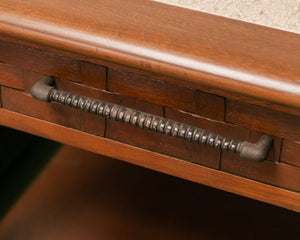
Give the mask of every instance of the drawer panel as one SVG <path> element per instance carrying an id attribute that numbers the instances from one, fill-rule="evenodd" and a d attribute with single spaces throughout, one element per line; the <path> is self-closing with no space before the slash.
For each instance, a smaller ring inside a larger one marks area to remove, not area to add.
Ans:
<path id="1" fill-rule="evenodd" d="M 255 105 L 233 100 L 227 100 L 226 117 L 226 121 L 239 125 L 241 125 L 254 130 L 264 132 L 271 135 L 293 140 L 300 141 L 300 117 L 293 115 L 284 113 Z"/>
<path id="2" fill-rule="evenodd" d="M 69 127 L 75 128 L 76 129 L 80 129 L 80 111 L 76 109 L 69 108 L 69 107 L 58 104 L 50 104 L 46 103 L 33 99 L 30 95 L 20 91 L 4 87 L 1 87 L 2 107 L 6 109 L 10 110 L 30 116 L 45 120 L 62 125 Z"/>
<path id="3" fill-rule="evenodd" d="M 6 64 L 0 63 L 0 85 L 9 87 L 17 89 L 24 89 L 23 78 L 23 70 L 14 66 Z"/>
<path id="4" fill-rule="evenodd" d="M 224 120 L 224 98 L 214 95 L 183 87 L 155 79 L 114 69 L 108 69 L 108 90 L 133 97 L 147 100 L 147 101 L 162 105 L 180 109 L 200 115 L 219 120 Z"/>
<path id="5" fill-rule="evenodd" d="M 0 61 L 6 63 L 28 70 L 30 70 L 44 74 L 51 75 L 57 77 L 62 77 L 67 78 L 74 81 L 80 81 L 80 61 L 70 58 L 58 55 L 33 48 L 27 47 L 12 43 L 8 42 L 0 41 Z"/>
<path id="6" fill-rule="evenodd" d="M 295 166 L 300 167 L 300 142 L 296 142 L 284 139 L 283 142 L 281 158 L 281 162 L 284 162 Z"/>
<path id="7" fill-rule="evenodd" d="M 104 136 L 105 128 L 105 119 L 97 116 L 93 114 L 90 114 L 86 112 L 80 112 L 76 116 L 78 121 L 80 125 L 79 129 L 86 132 L 96 135 L 100 136 Z M 75 92 L 79 94 L 84 94 L 91 97 L 98 98 L 107 98 L 107 94 L 103 91 L 94 89 L 90 87 L 83 87 L 83 85 L 75 84 L 74 82 L 68 81 L 61 79 L 57 79 L 56 84 L 58 87 L 71 92 Z M 30 71 L 24 71 L 25 92 L 30 95 L 30 90 L 33 85 L 41 79 L 45 75 L 37 73 Z M 92 123 L 98 123 L 96 124 L 90 124 Z M 50 104 L 45 104 L 48 105 Z M 66 124 L 61 124 L 64 125 Z"/>
<path id="8" fill-rule="evenodd" d="M 116 104 L 134 108 L 138 110 L 151 113 L 156 115 L 163 116 L 163 110 L 162 106 L 157 105 L 129 97 L 113 93 L 100 89 L 98 89 L 81 84 L 69 81 L 62 79 L 56 79 L 56 84 L 57 88 L 63 90 L 85 96 L 93 98 L 98 99 Z M 105 119 L 99 116 L 85 112 L 81 112 L 80 115 L 81 130 L 100 136 L 104 136 L 105 128 Z M 27 71 L 25 75 L 25 91 L 29 94 L 31 88 L 43 75 Z"/>
<path id="9" fill-rule="evenodd" d="M 263 133 L 258 132 L 250 130 L 244 127 L 220 121 L 215 121 L 192 114 L 185 112 L 181 110 L 166 108 L 165 113 L 166 111 L 166 117 L 172 119 L 176 121 L 183 122 L 193 126 L 197 126 L 206 130 L 214 132 L 227 137 L 241 141 L 256 142 Z M 279 161 L 280 154 L 281 148 L 281 139 L 277 137 L 273 137 L 273 143 L 268 154 L 267 159 L 271 161 Z M 237 159 L 241 159 L 239 155 L 225 151 L 222 151 L 222 159 L 226 156 L 233 157 Z"/>
<path id="10" fill-rule="evenodd" d="M 80 63 L 81 71 L 81 82 L 86 85 L 94 87 L 100 89 L 106 89 L 106 83 L 107 69 L 106 67 L 87 62 L 83 61 Z"/>
<path id="11" fill-rule="evenodd" d="M 283 163 L 265 161 L 259 164 L 241 159 L 226 157 L 222 157 L 221 170 L 241 176 L 273 185 L 288 189 L 295 191 L 300 192 L 300 168 Z"/>
<path id="12" fill-rule="evenodd" d="M 106 135 L 109 139 L 110 138 L 136 146 L 179 158 L 188 161 L 196 163 L 213 168 L 218 169 L 219 167 L 220 154 L 220 150 L 209 148 L 205 146 L 194 143 L 188 142 L 184 140 L 171 137 L 147 130 L 125 125 L 125 124 L 109 120 L 108 119 Z"/>
<path id="13" fill-rule="evenodd" d="M 0 44 L 0 62 L 0 69 L 3 73 L 0 77 L 2 108 L 44 120 L 88 133 L 87 137 L 99 136 L 103 139 L 119 144 L 123 143 L 133 146 L 130 154 L 135 155 L 135 149 L 150 150 L 150 154 L 159 155 L 172 161 L 174 157 L 189 165 L 185 171 L 194 166 L 203 167 L 219 174 L 232 174 L 238 179 L 250 179 L 257 183 L 264 183 L 268 185 L 290 190 L 295 194 L 300 191 L 300 174 L 299 129 L 299 117 L 250 104 L 195 90 L 158 80 L 149 73 L 145 76 L 135 74 L 121 70 L 109 68 L 85 61 L 70 58 L 47 52 L 10 43 Z M 243 160 L 236 154 L 219 150 L 152 132 L 100 117 L 96 115 L 54 103 L 46 103 L 35 100 L 29 94 L 31 87 L 46 74 L 54 75 L 57 89 L 121 105 L 188 124 L 232 138 L 242 141 L 256 142 L 261 135 L 266 133 L 272 135 L 274 142 L 266 160 L 262 163 L 256 163 Z M 28 63 L 23 56 L 31 59 Z M 231 184 L 226 182 L 225 189 Z M 143 162 L 143 156 L 139 156 Z"/>

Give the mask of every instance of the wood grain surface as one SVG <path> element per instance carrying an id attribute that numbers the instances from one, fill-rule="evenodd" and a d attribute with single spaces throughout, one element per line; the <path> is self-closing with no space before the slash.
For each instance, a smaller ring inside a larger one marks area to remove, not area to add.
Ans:
<path id="1" fill-rule="evenodd" d="M 176 121 L 183 122 L 192 126 L 196 126 L 203 129 L 219 134 L 226 137 L 240 141 L 257 142 L 260 137 L 261 137 L 263 133 L 250 130 L 250 129 L 238 125 L 227 123 L 228 122 L 217 121 L 205 118 L 201 116 L 185 112 L 177 109 L 165 108 L 165 115 L 166 117 Z M 265 160 L 275 161 L 279 161 L 281 150 L 281 139 L 276 137 L 272 137 L 273 139 L 273 143 L 267 156 Z M 239 155 L 224 151 L 222 153 L 222 160 L 225 156 L 232 158 L 240 159 Z"/>
<path id="2" fill-rule="evenodd" d="M 242 22 L 145 0 L 115 1 L 105 0 L 100 2 L 96 0 L 87 0 L 83 6 L 80 0 L 52 1 L 32 0 L 26 1 L 10 0 L 0 3 L 0 29 L 3 34 L 43 45 L 77 53 L 148 71 L 155 72 L 188 82 L 237 94 L 268 103 L 273 103 L 299 110 L 300 104 L 300 87 L 298 82 L 300 74 L 299 62 L 300 56 L 300 35 Z"/>
<path id="3" fill-rule="evenodd" d="M 0 109 L 0 125 L 5 126 L 30 133 L 36 135 L 90 151 L 145 167 L 168 174 L 206 185 L 269 203 L 299 212 L 300 212 L 300 194 L 295 192 L 269 185 L 227 173 L 184 161 L 147 150 L 139 148 L 115 141 L 109 139 L 96 136 L 73 129 L 10 111 L 4 109 Z"/>
<path id="4" fill-rule="evenodd" d="M 107 78 L 108 90 L 133 97 L 147 100 L 148 101 L 165 106 L 181 109 L 214 119 L 220 120 L 224 120 L 225 104 L 225 99 L 219 96 L 183 87 L 163 81 L 127 72 L 109 68 Z"/>
<path id="5" fill-rule="evenodd" d="M 9 88 L 1 87 L 2 107 L 4 108 L 30 116 L 49 121 L 59 124 L 77 129 L 80 129 L 80 112 L 79 110 L 58 104 L 50 104 L 33 99 L 30 95 L 26 94 L 23 92 Z"/>
<path id="6" fill-rule="evenodd" d="M 78 60 L 54 54 L 50 52 L 43 51 L 38 49 L 30 48 L 20 45 L 8 42 L 0 41 L 0 61 L 13 65 L 26 70 L 29 70 L 56 77 L 63 77 L 75 81 L 80 81 L 80 63 Z"/>
<path id="7" fill-rule="evenodd" d="M 300 142 L 296 142 L 287 140 L 286 139 L 282 141 L 284 142 L 283 143 L 281 157 L 281 161 L 295 166 L 300 167 Z"/>
<path id="8" fill-rule="evenodd" d="M 106 67 L 97 65 L 92 63 L 86 62 L 81 61 L 80 66 L 81 78 L 81 82 L 86 85 L 94 87 L 100 89 L 106 89 L 106 79 L 107 73 L 106 75 L 107 70 Z"/>
<path id="9" fill-rule="evenodd" d="M 100 89 L 89 86 L 79 83 L 57 78 L 56 81 L 56 87 L 61 90 L 104 101 L 128 107 L 139 110 L 139 111 L 148 112 L 159 116 L 163 116 L 163 107 L 149 102 L 126 96 L 110 92 L 104 89 Z M 65 114 L 66 118 L 81 124 L 80 125 L 80 130 L 91 133 L 100 136 L 104 136 L 105 130 L 105 119 L 101 117 L 94 114 L 89 113 L 82 111 L 78 111 L 81 112 L 73 117 L 69 116 L 67 111 Z M 43 77 L 43 74 L 33 72 L 29 71 L 25 71 L 24 77 L 25 87 L 25 92 L 29 95 L 31 87 Z M 26 103 L 26 101 L 23 97 L 23 102 L 15 105 L 17 107 L 11 106 L 9 108 L 18 112 L 20 111 L 20 107 L 18 105 Z M 57 117 L 64 118 L 64 113 L 59 111 L 56 112 Z M 49 112 L 49 121 L 53 121 L 54 113 L 50 114 Z M 1 97 L 4 98 L 8 98 L 7 102 L 11 97 L 6 94 Z M 81 81 L 85 83 L 85 75 L 82 75 Z M 63 122 L 59 124 L 65 125 Z M 6 108 L 5 104 L 3 108 Z M 105 76 L 102 78 L 105 79 Z M 64 106 L 68 108 L 70 107 Z"/>
<path id="10" fill-rule="evenodd" d="M 10 65 L 2 63 L 0 63 L 0 85 L 9 87 L 17 89 L 24 89 L 23 78 L 23 69 Z"/>
<path id="11" fill-rule="evenodd" d="M 182 81 L 182 79 L 176 78 L 168 75 L 164 75 L 158 72 L 153 72 L 128 66 L 122 65 L 106 60 L 72 52 L 43 45 L 18 39 L 4 35 L 0 35 L 0 40 L 18 44 L 24 46 L 59 55 L 80 60 L 83 65 L 86 63 L 93 65 L 93 64 L 98 65 L 97 67 L 105 66 L 108 68 L 117 69 L 123 71 L 128 72 L 128 74 L 136 74 L 144 77 L 147 79 L 153 79 L 176 85 L 179 87 L 188 88 L 196 90 L 196 89 L 204 93 L 207 93 L 241 101 L 252 104 L 254 104 L 285 113 L 300 116 L 300 112 L 299 109 L 272 102 L 268 102 L 248 96 L 239 94 L 238 92 L 231 92 L 220 89 L 215 87 L 211 87 L 197 84 L 197 82 L 186 81 Z M 103 83 L 99 83 L 94 77 L 90 85 L 95 86 Z M 89 68 L 90 71 L 94 68 Z M 83 66 L 83 72 L 85 66 Z"/>
<path id="12" fill-rule="evenodd" d="M 220 168 L 219 167 L 220 157 L 220 150 L 206 147 L 206 146 L 193 143 L 180 139 L 175 138 L 147 130 L 134 127 L 110 120 L 108 120 L 107 124 L 106 137 L 129 144 L 135 146 L 174 157 L 199 164 L 216 169 Z"/>
<path id="13" fill-rule="evenodd" d="M 300 192 L 300 168 L 283 163 L 264 161 L 263 163 L 259 164 L 253 162 L 240 159 L 228 155 L 222 157 L 221 168 L 224 171 L 255 180 L 281 187 L 295 191 Z"/>
<path id="14" fill-rule="evenodd" d="M 244 126 L 250 129 L 263 132 L 274 136 L 278 136 L 283 138 L 292 140 L 296 141 L 300 141 L 300 116 L 297 116 L 289 114 L 283 114 L 282 112 L 271 110 L 270 109 L 251 104 L 229 99 L 227 99 L 226 104 L 226 121 L 239 125 Z"/>

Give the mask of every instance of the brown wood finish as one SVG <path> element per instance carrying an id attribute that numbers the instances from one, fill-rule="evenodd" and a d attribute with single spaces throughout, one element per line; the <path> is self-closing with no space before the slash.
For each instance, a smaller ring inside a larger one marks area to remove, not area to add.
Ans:
<path id="1" fill-rule="evenodd" d="M 90 133 L 100 136 L 104 136 L 105 130 L 105 119 L 100 117 L 93 114 L 90 114 L 86 112 L 80 111 L 80 113 L 75 116 L 80 118 L 75 121 L 79 122 L 81 130 Z M 99 91 L 90 87 L 83 87 L 82 85 L 78 85 L 66 80 L 57 79 L 56 83 L 58 87 L 64 90 L 71 91 L 91 97 L 98 98 L 102 98 L 107 99 L 106 95 L 103 91 Z M 25 92 L 29 94 L 31 89 L 33 85 L 41 79 L 45 75 L 29 71 L 25 71 L 24 76 Z M 82 79 L 83 82 L 85 78 L 83 74 Z M 58 111 L 56 114 L 61 115 Z M 59 116 L 62 117 L 64 116 Z"/>
<path id="2" fill-rule="evenodd" d="M 295 166 L 300 167 L 300 142 L 295 142 L 284 139 L 283 142 L 281 157 L 281 162 L 287 163 Z"/>
<path id="3" fill-rule="evenodd" d="M 300 196 L 298 193 L 244 178 L 227 173 L 184 161 L 132 146 L 115 141 L 93 135 L 45 121 L 27 116 L 4 109 L 0 109 L 0 124 L 9 127 L 27 132 L 43 137 L 51 139 L 90 151 L 115 158 L 141 166 L 172 175 L 192 181 L 227 191 L 246 196 L 251 198 L 270 203 L 289 209 L 300 212 Z"/>
<path id="4" fill-rule="evenodd" d="M 92 63 L 86 62 L 81 61 L 80 65 L 81 67 L 81 82 L 86 85 L 94 87 L 100 89 L 106 89 L 106 67 L 100 66 Z"/>
<path id="5" fill-rule="evenodd" d="M 104 90 L 86 86 L 82 84 L 64 80 L 62 79 L 57 79 L 56 82 L 57 89 L 70 92 L 81 95 L 101 100 L 102 101 L 109 102 L 120 105 L 136 109 L 140 111 L 147 112 L 147 111 L 151 113 L 159 116 L 163 116 L 163 107 L 158 105 L 153 104 L 139 99 L 129 97 L 114 93 L 109 92 Z"/>
<path id="6" fill-rule="evenodd" d="M 133 97 L 138 98 L 145 99 L 151 102 L 162 105 L 176 108 L 188 111 L 211 118 L 219 120 L 224 120 L 224 98 L 214 95 L 187 88 L 181 87 L 180 86 L 143 76 L 114 69 L 108 69 L 108 90 Z"/>
<path id="7" fill-rule="evenodd" d="M 192 82 L 187 82 L 180 79 L 160 74 L 156 72 L 152 72 L 139 69 L 115 63 L 105 60 L 97 58 L 86 56 L 76 53 L 54 48 L 49 47 L 31 42 L 25 41 L 10 37 L 0 35 L 0 40 L 11 42 L 48 52 L 58 55 L 66 56 L 71 58 L 78 59 L 85 62 L 89 62 L 94 64 L 132 73 L 146 77 L 151 79 L 155 79 L 159 80 L 176 85 L 181 87 L 193 89 L 197 89 L 200 91 L 212 94 L 253 104 L 269 108 L 274 110 L 279 111 L 290 114 L 300 116 L 300 112 L 299 109 L 291 108 L 290 107 L 257 99 L 254 99 L 248 96 L 242 95 L 238 93 L 230 92 L 215 88 L 209 87 Z M 99 84 L 96 79 L 90 84 Z"/>
<path id="8" fill-rule="evenodd" d="M 275 163 L 268 161 L 264 161 L 263 163 L 259 164 L 253 162 L 235 158 L 226 153 L 223 154 L 228 156 L 222 156 L 221 166 L 221 170 L 241 176 L 251 179 L 264 182 L 270 184 L 288 189 L 295 191 L 300 192 L 300 168 L 286 164 L 282 163 L 275 162 Z"/>
<path id="9" fill-rule="evenodd" d="M 7 64 L 1 63 L 0 64 L 0 85 L 1 85 L 17 89 L 24 89 L 23 80 L 23 70 L 19 68 Z"/>
<path id="10" fill-rule="evenodd" d="M 166 108 L 165 113 L 166 117 L 176 121 L 183 122 L 187 124 L 201 128 L 227 137 L 241 141 L 256 142 L 263 133 L 252 131 L 244 127 L 223 122 L 219 121 L 216 121 L 192 114 L 185 112 L 181 110 Z M 279 138 L 273 137 L 273 144 L 268 154 L 267 159 L 271 161 L 279 161 L 281 148 L 281 139 Z M 226 152 L 222 152 L 222 158 L 223 160 L 223 155 L 233 157 L 236 159 L 241 159 L 238 155 L 234 154 L 230 154 Z"/>
<path id="11" fill-rule="evenodd" d="M 199 164 L 216 169 L 220 168 L 219 167 L 220 155 L 220 151 L 216 149 L 209 148 L 205 146 L 179 139 L 142 129 L 131 126 L 121 123 L 110 120 L 108 120 L 107 124 L 106 137 L 126 143 L 139 147 L 179 158 L 185 160 Z"/>
<path id="12" fill-rule="evenodd" d="M 33 99 L 31 96 L 20 91 L 4 87 L 1 87 L 2 107 L 4 108 L 30 116 L 53 122 L 59 124 L 77 129 L 80 129 L 80 111 L 76 109 L 69 108 L 69 107 L 58 104 L 50 104 Z"/>
<path id="13" fill-rule="evenodd" d="M 0 124 L 36 134 L 92 151 L 103 154 L 197 182 L 299 211 L 300 173 L 299 157 L 300 125 L 300 87 L 299 83 L 300 39 L 298 35 L 254 25 L 148 1 L 129 0 L 123 3 L 119 0 L 108 1 L 87 0 L 83 8 L 80 0 L 73 0 L 44 2 L 40 0 L 21 1 L 9 0 L 0 4 L 0 71 L 5 73 L 0 76 L 1 101 L 2 107 L 9 110 L 0 109 Z M 274 143 L 266 161 L 260 164 L 242 161 L 239 156 L 139 129 L 60 105 L 38 102 L 29 96 L 30 88 L 44 75 L 53 75 L 58 89 L 122 105 L 176 120 L 236 139 L 254 142 L 264 133 L 273 135 Z M 283 187 L 294 191 L 284 191 Z"/>
<path id="14" fill-rule="evenodd" d="M 219 169 L 220 151 L 184 141 L 167 137 L 144 130 L 139 129 L 122 124 L 116 123 L 109 121 L 107 126 L 106 135 L 107 137 L 118 140 L 144 148 L 174 156 L 211 167 Z M 64 90 L 90 97 L 123 105 L 143 111 L 162 116 L 162 108 L 158 106 L 119 95 L 111 94 L 106 92 L 70 82 L 65 80 L 57 79 L 56 84 L 58 88 Z M 256 134 L 246 129 L 220 122 L 215 122 L 207 119 L 194 116 L 178 111 L 166 109 L 166 117 L 193 125 L 204 128 L 210 131 L 214 131 L 223 135 L 241 140 L 256 141 L 261 134 Z M 95 115 L 81 112 L 80 129 L 87 132 L 104 137 L 105 125 L 104 119 Z M 43 75 L 27 71 L 25 71 L 25 89 L 29 94 L 32 85 L 40 79 Z M 271 152 L 277 157 L 269 155 L 272 161 L 278 161 L 279 151 L 274 152 L 274 147 Z M 19 112 L 21 107 L 14 108 L 10 104 L 9 109 Z M 58 111 L 57 116 L 62 115 Z M 171 99 L 172 90 L 169 95 Z M 189 118 L 195 120 L 186 120 Z M 5 104 L 4 108 L 8 107 Z M 53 119 L 53 117 L 48 120 Z"/>
<path id="15" fill-rule="evenodd" d="M 30 48 L 20 45 L 8 42 L 0 41 L 0 61 L 9 64 L 28 70 L 29 70 L 52 76 L 59 77 L 67 78 L 74 81 L 80 81 L 80 62 L 77 60 L 47 52 L 32 48 Z"/>
<path id="16" fill-rule="evenodd" d="M 56 79 L 56 84 L 57 88 L 61 90 L 70 92 L 84 96 L 93 98 L 125 106 L 136 109 L 142 111 L 151 113 L 159 116 L 163 116 L 163 110 L 162 106 L 160 106 L 133 98 L 109 92 L 102 89 L 98 89 L 81 84 L 69 81 L 62 79 Z M 85 112 L 80 112 L 80 120 L 79 120 L 81 127 L 80 129 L 87 132 L 100 136 L 104 136 L 105 128 L 105 119 L 96 115 Z M 26 71 L 24 80 L 25 82 L 25 90 L 28 94 L 32 86 L 41 79 L 43 75 L 27 71 Z M 63 117 L 61 113 L 57 112 L 58 116 Z M 3 98 L 7 97 L 5 95 Z M 48 119 L 51 121 L 51 118 Z"/>
<path id="17" fill-rule="evenodd" d="M 171 156 L 208 167 L 229 172 L 252 179 L 292 190 L 299 191 L 297 183 L 297 175 L 300 168 L 282 164 L 275 164 L 265 163 L 260 166 L 246 162 L 240 162 L 240 157 L 236 155 L 199 145 L 176 139 L 108 120 L 106 124 L 105 119 L 92 114 L 77 111 L 64 106 L 42 103 L 32 99 L 28 94 L 33 84 L 37 82 L 44 75 L 43 71 L 45 62 L 41 62 L 35 73 L 25 66 L 24 69 L 2 63 L 5 71 L 9 74 L 15 69 L 19 70 L 18 80 L 22 83 L 26 93 L 2 86 L 2 106 L 7 109 L 84 131 L 99 136 L 103 136 L 135 146 Z M 106 67 L 76 60 L 80 66 L 79 79 L 81 83 L 77 83 L 56 77 L 56 85 L 58 89 L 122 105 L 169 118 L 192 125 L 236 139 L 254 142 L 263 134 L 246 128 L 220 121 L 205 118 L 201 116 L 166 107 L 164 115 L 162 105 L 179 107 L 188 111 L 223 120 L 224 116 L 224 98 L 175 85 L 170 83 L 139 75 L 113 69 L 108 69 L 108 86 L 106 86 Z M 287 115 L 281 116 L 281 112 L 275 111 L 257 106 L 239 102 L 227 99 L 226 121 L 231 121 L 229 117 L 232 117 L 232 109 L 240 109 L 238 113 L 243 115 L 243 111 L 251 111 L 262 120 L 261 113 L 265 113 L 263 121 L 269 129 L 276 129 L 276 125 L 271 121 L 279 121 L 284 131 L 292 131 L 297 128 L 297 116 Z M 268 156 L 268 160 L 279 162 L 281 139 L 274 136 L 274 144 Z M 286 116 L 290 119 L 296 119 L 294 124 L 285 124 L 283 120 Z M 36 51 L 33 49 L 19 48 L 23 51 Z M 257 126 L 253 127 L 245 125 L 255 130 L 261 130 Z M 270 134 L 282 136 L 276 131 Z M 245 121 L 251 122 L 248 117 L 244 117 Z M 274 120 L 272 116 L 280 116 Z M 114 92 L 105 91 L 106 88 Z M 19 65 L 18 60 L 14 64 Z M 101 79 L 98 83 L 96 79 Z"/>
<path id="18" fill-rule="evenodd" d="M 299 62 L 300 36 L 295 34 L 229 19 L 149 1 L 139 1 L 135 0 L 127 1 L 116 0 L 112 1 L 108 0 L 103 1 L 89 0 L 82 6 L 82 2 L 74 0 L 45 2 L 40 0 L 21 1 L 17 0 L 11 0 L 0 4 L 0 29 L 5 35 L 68 51 L 77 53 L 152 72 L 156 72 L 164 75 L 211 88 L 215 88 L 268 103 L 273 103 L 299 110 L 300 104 L 299 85 L 298 81 L 300 73 Z"/>
<path id="19" fill-rule="evenodd" d="M 300 117 L 294 115 L 288 114 L 284 114 L 281 112 L 272 110 L 262 107 L 255 105 L 244 103 L 239 101 L 233 100 L 228 99 L 226 109 L 226 121 L 236 124 L 241 125 L 254 130 L 264 132 L 271 135 L 278 136 L 284 138 L 293 140 L 298 141 L 300 140 Z"/>
<path id="20" fill-rule="evenodd" d="M 78 114 L 77 112 L 73 118 L 67 114 L 64 117 L 64 112 L 59 111 L 55 112 L 49 113 L 49 122 L 56 118 L 65 118 L 70 119 L 77 122 L 77 128 L 83 131 L 94 134 L 100 136 L 104 136 L 105 130 L 105 119 L 95 115 L 80 111 Z M 97 98 L 102 98 L 106 99 L 107 94 L 103 93 L 101 96 L 101 91 L 93 90 L 89 87 L 85 87 L 85 90 L 81 90 L 84 88 L 80 85 L 76 85 L 71 82 L 59 79 L 56 82 L 57 85 L 65 90 L 71 91 L 88 96 Z M 24 76 L 25 92 L 29 94 L 31 89 L 33 85 L 41 79 L 45 75 L 29 71 L 24 71 Z M 11 108 L 18 112 L 20 111 L 18 107 L 11 106 Z M 64 121 L 60 121 L 59 124 L 66 125 Z M 47 115 L 44 115 L 42 119 L 47 119 Z M 96 95 L 95 92 L 100 92 Z M 83 76 L 81 80 L 85 79 Z M 70 115 L 73 112 L 69 112 Z"/>
<path id="21" fill-rule="evenodd" d="M 118 239 L 169 240 L 188 240 L 208 239 L 212 240 L 263 239 L 296 239 L 300 238 L 299 219 L 299 214 L 277 207 L 255 201 L 156 172 L 99 155 L 68 146 L 63 146 L 60 150 L 7 215 L 1 222 L 0 231 L 0 239 L 21 240 L 80 239 L 97 239 L 114 240 Z"/>

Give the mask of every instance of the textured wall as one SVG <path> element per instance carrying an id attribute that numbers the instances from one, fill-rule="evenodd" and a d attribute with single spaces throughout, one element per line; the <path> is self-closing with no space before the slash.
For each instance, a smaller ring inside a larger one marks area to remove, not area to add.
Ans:
<path id="1" fill-rule="evenodd" d="M 217 0 L 154 0 L 156 1 L 201 11 L 209 13 L 232 18 L 245 21 L 276 28 L 294 32 L 300 33 L 300 0 L 229 0 L 225 1 Z"/>

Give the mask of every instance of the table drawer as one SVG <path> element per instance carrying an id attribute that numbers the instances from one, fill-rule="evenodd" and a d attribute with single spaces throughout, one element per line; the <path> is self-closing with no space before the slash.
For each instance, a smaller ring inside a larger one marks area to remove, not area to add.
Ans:
<path id="1" fill-rule="evenodd" d="M 154 74 L 139 72 L 109 63 L 100 65 L 95 61 L 78 56 L 62 55 L 53 50 L 43 50 L 3 41 L 0 44 L 0 62 L 1 108 L 60 125 L 106 139 L 110 139 L 114 142 L 120 142 L 167 156 L 170 160 L 177 159 L 194 164 L 189 166 L 203 166 L 210 169 L 214 169 L 219 173 L 228 173 L 247 179 L 260 183 L 292 191 L 296 194 L 300 194 L 300 167 L 299 163 L 300 117 L 294 115 L 273 110 L 252 104 L 230 99 L 197 89 L 188 88 L 164 81 L 163 77 L 158 77 Z M 204 129 L 240 141 L 256 142 L 262 134 L 272 135 L 273 143 L 265 161 L 261 163 L 253 162 L 243 159 L 237 154 L 217 149 L 132 126 L 56 103 L 45 103 L 30 97 L 30 89 L 45 75 L 55 76 L 55 84 L 57 89 L 120 105 Z M 129 155 L 136 155 L 134 149 Z M 159 167 L 152 166 L 156 170 L 160 171 Z M 109 155 L 104 149 L 102 154 Z M 143 162 L 143 155 L 139 156 Z M 117 145 L 115 151 L 118 151 Z"/>

